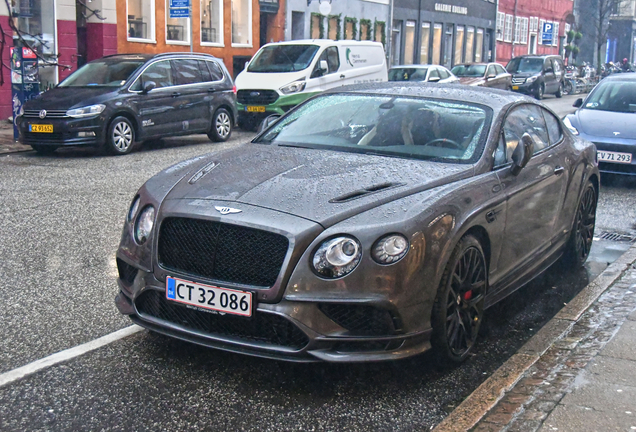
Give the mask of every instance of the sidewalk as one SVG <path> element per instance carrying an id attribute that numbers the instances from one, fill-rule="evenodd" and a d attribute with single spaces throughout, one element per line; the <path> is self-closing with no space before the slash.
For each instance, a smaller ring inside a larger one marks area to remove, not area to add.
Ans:
<path id="1" fill-rule="evenodd" d="M 14 141 L 13 136 L 13 128 L 12 124 L 5 121 L 0 121 L 0 154 L 12 153 L 22 151 L 29 151 L 33 149 L 29 146 L 25 146 Z"/>
<path id="2" fill-rule="evenodd" d="M 578 431 L 636 431 L 636 244 L 570 302 L 538 333 L 445 419 L 434 431 L 515 431 Z"/>

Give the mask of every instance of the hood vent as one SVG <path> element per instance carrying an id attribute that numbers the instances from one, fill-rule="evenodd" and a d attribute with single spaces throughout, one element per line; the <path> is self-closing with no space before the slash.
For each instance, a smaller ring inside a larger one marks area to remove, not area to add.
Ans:
<path id="1" fill-rule="evenodd" d="M 342 203 L 347 202 L 366 196 L 383 191 L 389 189 L 405 185 L 405 183 L 384 183 L 382 184 L 376 185 L 354 191 L 338 197 L 331 199 L 328 203 Z"/>

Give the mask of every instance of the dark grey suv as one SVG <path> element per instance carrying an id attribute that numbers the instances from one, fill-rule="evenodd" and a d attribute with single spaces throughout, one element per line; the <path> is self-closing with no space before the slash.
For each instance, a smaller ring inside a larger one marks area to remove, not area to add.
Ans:
<path id="1" fill-rule="evenodd" d="M 61 146 L 100 146 L 114 154 L 128 154 L 136 142 L 164 137 L 201 133 L 205 133 L 214 141 L 224 141 L 229 138 L 237 118 L 236 101 L 236 89 L 230 76 L 222 61 L 210 55 L 182 53 L 168 53 L 156 55 L 142 54 L 114 55 L 90 62 L 68 77 L 56 87 L 27 102 L 19 120 L 20 141 L 41 153 L 51 153 Z"/>
<path id="2" fill-rule="evenodd" d="M 563 88 L 565 73 L 565 67 L 562 58 L 557 55 L 525 55 L 516 57 L 509 62 L 506 67 L 507 71 L 512 75 L 512 90 L 531 95 L 540 100 L 546 94 L 553 94 L 558 98 L 562 97 Z"/>

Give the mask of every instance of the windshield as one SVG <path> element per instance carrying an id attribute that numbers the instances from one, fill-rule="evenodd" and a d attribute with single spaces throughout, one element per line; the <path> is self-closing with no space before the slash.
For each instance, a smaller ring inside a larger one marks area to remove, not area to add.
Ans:
<path id="1" fill-rule="evenodd" d="M 426 78 L 427 68 L 393 68 L 389 70 L 389 81 L 424 81 Z"/>
<path id="2" fill-rule="evenodd" d="M 515 58 L 509 62 L 506 68 L 508 72 L 512 74 L 519 73 L 538 73 L 542 71 L 543 64 L 544 60 L 541 58 Z"/>
<path id="3" fill-rule="evenodd" d="M 459 77 L 484 77 L 486 69 L 486 65 L 459 65 L 454 67 L 451 71 L 453 74 Z"/>
<path id="4" fill-rule="evenodd" d="M 273 73 L 278 72 L 290 72 L 304 70 L 310 65 L 315 55 L 319 48 L 317 45 L 273 45 L 264 47 L 249 64 L 247 72 Z"/>
<path id="5" fill-rule="evenodd" d="M 435 160 L 443 162 L 475 162 L 480 156 L 490 123 L 491 112 L 489 108 L 457 101 L 376 95 L 346 94 L 331 94 L 317 97 L 309 101 L 282 119 L 254 141 L 256 143 L 372 154 L 406 158 Z"/>
<path id="6" fill-rule="evenodd" d="M 584 106 L 585 109 L 590 109 L 606 111 L 626 113 L 632 113 L 636 112 L 636 81 L 602 81 L 594 90 L 588 98 Z"/>
<path id="7" fill-rule="evenodd" d="M 85 65 L 65 79 L 58 87 L 73 87 L 96 86 L 107 86 L 118 87 L 123 86 L 131 75 L 141 66 L 146 62 L 143 60 L 128 60 L 115 62 L 97 61 L 92 62 Z"/>

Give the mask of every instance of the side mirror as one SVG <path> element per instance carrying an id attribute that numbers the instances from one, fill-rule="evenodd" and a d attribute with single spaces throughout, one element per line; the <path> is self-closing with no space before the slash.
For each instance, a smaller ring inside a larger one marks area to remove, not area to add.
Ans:
<path id="1" fill-rule="evenodd" d="M 491 79 L 496 78 L 497 75 L 495 74 L 491 74 L 487 76 L 486 79 Z"/>
<path id="2" fill-rule="evenodd" d="M 534 140 L 528 133 L 524 133 L 522 137 L 520 142 L 515 149 L 512 155 L 512 160 L 511 173 L 515 176 L 519 174 L 521 170 L 525 167 L 531 158 L 534 150 Z"/>
<path id="3" fill-rule="evenodd" d="M 278 120 L 281 116 L 277 114 L 273 114 L 265 118 L 260 124 L 257 132 L 260 133 L 271 126 L 274 123 Z"/>
<path id="4" fill-rule="evenodd" d="M 579 98 L 574 102 L 573 107 L 578 108 L 582 106 L 583 104 L 583 99 L 581 98 Z"/>
<path id="5" fill-rule="evenodd" d="M 149 81 L 145 83 L 143 89 L 143 93 L 148 93 L 155 88 L 156 88 L 156 83 L 153 81 Z"/>
<path id="6" fill-rule="evenodd" d="M 430 77 L 428 80 L 428 82 L 436 82 L 440 81 L 441 78 L 438 76 L 436 77 Z"/>
<path id="7" fill-rule="evenodd" d="M 324 74 L 328 73 L 329 67 L 328 69 L 328 64 L 326 60 L 320 60 L 319 67 L 320 69 L 323 73 Z"/>

